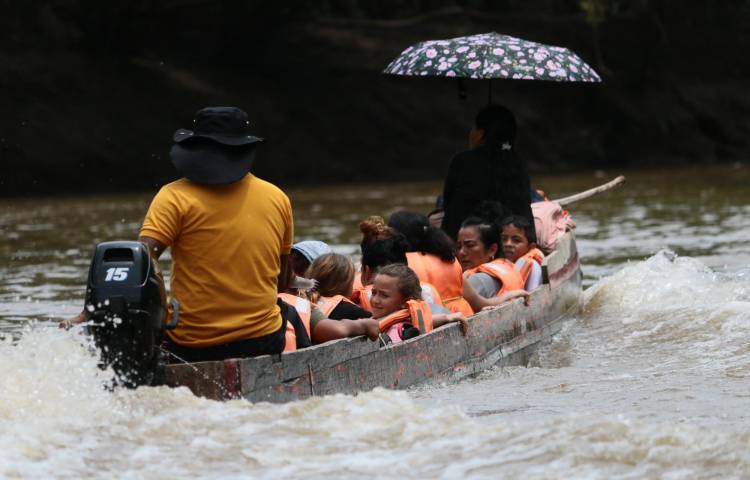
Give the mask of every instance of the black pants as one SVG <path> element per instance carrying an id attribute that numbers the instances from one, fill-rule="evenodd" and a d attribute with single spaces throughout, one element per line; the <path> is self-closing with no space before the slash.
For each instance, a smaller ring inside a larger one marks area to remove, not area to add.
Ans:
<path id="1" fill-rule="evenodd" d="M 297 337 L 297 344 L 299 349 L 310 345 L 310 341 L 295 309 L 279 299 L 278 303 L 281 309 L 282 323 L 279 330 L 264 336 L 203 348 L 187 347 L 176 343 L 168 338 L 166 349 L 187 362 L 218 361 L 231 358 L 241 358 L 282 353 L 285 347 L 285 334 L 288 321 L 293 324 Z M 180 360 L 170 357 L 170 363 L 180 363 Z"/>

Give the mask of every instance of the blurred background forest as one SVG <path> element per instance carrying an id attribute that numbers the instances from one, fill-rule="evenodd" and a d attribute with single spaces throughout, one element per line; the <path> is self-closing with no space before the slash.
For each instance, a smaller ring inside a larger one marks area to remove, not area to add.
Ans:
<path id="1" fill-rule="evenodd" d="M 177 177 L 168 157 L 173 130 L 189 126 L 194 112 L 205 105 L 237 105 L 249 113 L 255 133 L 267 139 L 256 161 L 256 173 L 281 185 L 357 181 L 443 178 L 452 155 L 463 148 L 476 111 L 487 102 L 487 83 L 469 83 L 468 98 L 460 100 L 456 83 L 447 79 L 399 78 L 380 75 L 381 70 L 406 47 L 420 40 L 446 38 L 492 31 L 573 49 L 602 75 L 603 85 L 510 81 L 493 82 L 493 99 L 515 110 L 520 125 L 517 147 L 534 172 L 747 161 L 750 142 L 750 1 L 678 0 L 345 0 L 280 2 L 259 0 L 141 0 L 117 1 L 73 0 L 0 0 L 0 196 L 154 189 Z"/>

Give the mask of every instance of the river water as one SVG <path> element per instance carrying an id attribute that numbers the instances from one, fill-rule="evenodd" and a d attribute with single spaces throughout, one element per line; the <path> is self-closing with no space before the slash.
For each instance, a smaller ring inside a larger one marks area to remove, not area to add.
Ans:
<path id="1" fill-rule="evenodd" d="M 207 401 L 183 389 L 154 388 L 109 392 L 102 388 L 110 373 L 99 371 L 81 332 L 55 329 L 57 320 L 80 311 L 89 258 L 97 241 L 135 238 L 151 194 L 0 201 L 0 330 L 6 338 L 0 342 L 0 478 L 157 478 L 184 476 L 199 478 L 348 478 L 353 477 L 468 478 L 750 478 L 750 168 L 739 164 L 727 167 L 626 172 L 629 182 L 623 187 L 573 207 L 586 286 L 584 311 L 536 355 L 529 367 L 497 368 L 456 384 L 424 386 L 405 392 L 378 390 L 356 396 L 335 396 L 281 405 Z M 297 239 L 316 238 L 331 242 L 339 252 L 356 252 L 358 220 L 371 213 L 387 214 L 400 206 L 428 212 L 439 187 L 436 183 L 292 189 Z M 534 179 L 554 198 L 604 182 L 613 171 Z"/>

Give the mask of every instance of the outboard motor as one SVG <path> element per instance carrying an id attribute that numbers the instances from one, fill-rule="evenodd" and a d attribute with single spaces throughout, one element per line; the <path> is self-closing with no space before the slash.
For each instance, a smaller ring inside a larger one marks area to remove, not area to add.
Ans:
<path id="1" fill-rule="evenodd" d="M 85 304 L 85 315 L 96 344 L 101 352 L 102 366 L 111 365 L 123 385 L 134 388 L 140 385 L 151 385 L 157 383 L 164 364 L 159 346 L 166 328 L 175 328 L 179 312 L 177 303 L 173 301 L 173 322 L 166 324 L 167 311 L 165 287 L 158 264 L 150 255 L 145 245 L 134 241 L 101 242 L 96 248 L 89 272 Z"/>

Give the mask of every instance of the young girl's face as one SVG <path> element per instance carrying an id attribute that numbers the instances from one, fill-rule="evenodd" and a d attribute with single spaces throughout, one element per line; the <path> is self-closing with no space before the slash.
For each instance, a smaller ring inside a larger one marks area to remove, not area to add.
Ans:
<path id="1" fill-rule="evenodd" d="M 510 261 L 514 262 L 527 253 L 532 247 L 527 238 L 524 230 L 513 225 L 507 225 L 502 228 L 501 240 L 504 257 Z"/>
<path id="2" fill-rule="evenodd" d="M 492 244 L 489 248 L 483 244 L 479 230 L 476 226 L 467 226 L 459 230 L 456 244 L 457 256 L 463 270 L 465 271 L 469 269 L 477 267 L 485 263 L 492 261 L 498 248 L 497 244 Z"/>
<path id="3" fill-rule="evenodd" d="M 398 286 L 398 279 L 387 275 L 377 274 L 373 282 L 372 295 L 370 301 L 372 308 L 373 318 L 381 318 L 401 309 L 405 308 L 405 300 L 399 291 Z"/>

